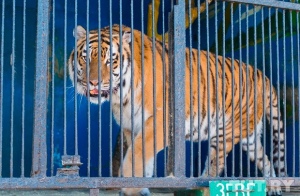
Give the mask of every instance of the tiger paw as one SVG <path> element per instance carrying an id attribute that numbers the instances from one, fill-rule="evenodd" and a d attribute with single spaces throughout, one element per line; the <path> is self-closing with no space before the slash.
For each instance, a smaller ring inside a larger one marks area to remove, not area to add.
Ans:
<path id="1" fill-rule="evenodd" d="M 122 191 L 125 195 L 130 196 L 149 196 L 151 195 L 149 189 L 147 188 L 123 188 Z"/>

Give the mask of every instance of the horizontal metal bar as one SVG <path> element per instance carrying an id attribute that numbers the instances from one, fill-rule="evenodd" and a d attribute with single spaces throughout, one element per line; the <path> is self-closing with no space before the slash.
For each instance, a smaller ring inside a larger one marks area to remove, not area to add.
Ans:
<path id="1" fill-rule="evenodd" d="M 287 9 L 288 10 L 300 11 L 300 4 L 296 3 L 292 3 L 288 2 L 273 0 L 258 0 L 260 1 L 254 0 L 222 0 L 220 1 L 232 2 L 248 4 L 259 6 L 265 6 L 273 8 Z"/>
<path id="2" fill-rule="evenodd" d="M 209 181 L 222 180 L 266 180 L 263 178 L 234 178 L 230 177 L 204 178 L 149 178 L 120 178 L 108 177 L 106 178 L 102 177 L 98 178 L 80 177 L 47 177 L 43 178 L 0 178 L 0 190 L 9 189 L 66 189 L 64 188 L 73 189 L 90 189 L 113 188 L 123 188 L 130 187 L 141 188 L 145 187 L 152 188 L 191 188 L 208 187 Z M 266 178 L 267 186 L 272 186 L 293 187 L 300 187 L 300 178 L 275 178 Z"/>

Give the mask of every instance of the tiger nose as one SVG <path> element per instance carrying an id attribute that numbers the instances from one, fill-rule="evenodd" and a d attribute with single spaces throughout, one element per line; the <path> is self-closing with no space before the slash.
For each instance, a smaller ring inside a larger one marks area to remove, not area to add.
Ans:
<path id="1" fill-rule="evenodd" d="M 99 80 L 90 80 L 90 84 L 96 86 L 97 86 L 99 82 L 97 81 Z"/>

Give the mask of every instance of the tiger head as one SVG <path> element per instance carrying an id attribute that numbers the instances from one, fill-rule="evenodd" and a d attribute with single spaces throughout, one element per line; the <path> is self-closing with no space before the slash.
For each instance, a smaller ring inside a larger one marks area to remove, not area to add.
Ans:
<path id="1" fill-rule="evenodd" d="M 90 102 L 97 104 L 102 103 L 109 100 L 110 92 L 111 90 L 113 95 L 119 95 L 119 90 L 121 82 L 120 79 L 120 63 L 121 59 L 120 54 L 120 33 L 118 24 L 112 27 L 112 36 L 110 39 L 110 29 L 106 27 L 100 30 L 100 36 L 98 30 L 92 30 L 87 34 L 86 30 L 83 27 L 79 26 L 74 30 L 74 34 L 77 38 L 77 56 L 76 60 L 74 49 L 69 58 L 68 64 L 69 74 L 74 86 L 75 80 L 75 72 L 77 76 L 77 81 L 76 85 L 78 93 L 90 97 Z M 123 57 L 130 53 L 131 32 L 129 27 L 123 26 L 122 29 L 122 58 L 123 56 L 122 65 L 123 70 L 130 66 L 130 59 Z M 89 36 L 89 41 L 87 49 L 87 36 Z M 122 84 L 123 86 L 124 80 L 127 78 L 124 78 Z M 111 82 L 110 79 L 111 74 L 112 75 Z M 125 77 L 124 72 L 122 70 L 124 77 Z"/>

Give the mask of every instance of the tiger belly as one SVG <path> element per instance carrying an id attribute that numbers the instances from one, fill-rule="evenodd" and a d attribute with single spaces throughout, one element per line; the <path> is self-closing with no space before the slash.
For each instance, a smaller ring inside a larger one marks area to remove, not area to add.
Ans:
<path id="1" fill-rule="evenodd" d="M 213 116 L 212 117 L 211 115 L 209 119 L 208 118 L 208 116 L 204 117 L 205 118 L 200 117 L 200 119 L 199 119 L 198 115 L 195 115 L 193 119 L 193 125 L 192 130 L 193 128 L 192 135 L 192 139 L 191 136 L 191 126 L 190 122 L 191 122 L 190 116 L 187 117 L 185 121 L 185 136 L 186 140 L 191 140 L 197 142 L 199 142 L 207 140 L 209 136 L 211 138 L 216 136 L 217 135 L 217 131 L 215 130 L 219 129 L 219 133 L 220 135 L 222 130 L 223 132 L 223 119 L 222 115 L 219 115 L 218 121 L 217 123 L 217 119 Z M 229 119 L 231 119 L 226 116 L 225 117 L 225 122 L 226 124 Z M 200 123 L 199 125 L 198 120 L 200 120 Z M 211 121 L 208 124 L 208 120 Z M 218 127 L 217 125 L 218 122 Z M 200 137 L 199 135 L 200 132 Z"/>

